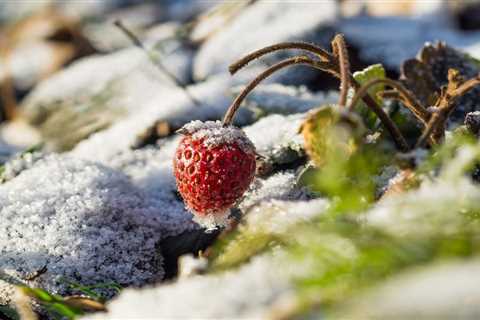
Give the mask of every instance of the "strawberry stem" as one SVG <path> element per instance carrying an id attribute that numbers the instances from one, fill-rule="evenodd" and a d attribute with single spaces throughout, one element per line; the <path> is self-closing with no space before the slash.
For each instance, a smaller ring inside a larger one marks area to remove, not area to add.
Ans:
<path id="1" fill-rule="evenodd" d="M 330 53 L 323 49 L 315 45 L 304 42 L 284 42 L 265 47 L 261 49 L 255 51 L 247 55 L 229 66 L 229 72 L 233 75 L 252 61 L 257 59 L 267 54 L 277 51 L 291 49 L 304 50 L 308 52 L 312 53 L 319 57 L 320 61 L 331 61 L 332 57 Z"/>
<path id="2" fill-rule="evenodd" d="M 342 36 L 340 35 L 334 39 L 332 45 L 334 46 L 333 50 L 341 58 L 337 59 L 334 55 L 315 45 L 302 42 L 288 42 L 272 45 L 255 51 L 247 55 L 231 65 L 230 64 L 229 70 L 232 75 L 244 67 L 250 62 L 266 54 L 280 50 L 293 49 L 305 50 L 316 55 L 318 59 L 312 59 L 306 56 L 298 56 L 284 60 L 270 67 L 251 82 L 247 86 L 234 101 L 228 110 L 223 120 L 224 126 L 230 125 L 235 113 L 244 99 L 253 88 L 260 82 L 278 70 L 290 65 L 299 64 L 305 64 L 325 72 L 329 73 L 342 80 L 343 93 L 341 94 L 344 100 L 348 90 L 349 84 L 358 90 L 361 86 L 353 77 L 348 69 L 348 57 L 346 57 L 346 47 L 340 48 L 342 43 L 333 44 L 344 41 Z M 409 147 L 399 129 L 382 108 L 366 93 L 362 98 L 365 102 L 379 118 L 391 135 L 398 148 L 403 151 L 407 151 Z M 344 57 L 343 59 L 339 55 Z M 343 60 L 343 62 L 337 60 Z"/>
<path id="3" fill-rule="evenodd" d="M 296 56 L 291 58 L 283 60 L 273 65 L 264 71 L 251 81 L 234 100 L 229 108 L 226 113 L 223 120 L 223 126 L 229 126 L 232 122 L 235 114 L 239 108 L 241 104 L 246 97 L 259 83 L 277 71 L 286 67 L 294 65 L 308 65 L 312 66 L 318 63 L 306 56 Z"/>
<path id="4" fill-rule="evenodd" d="M 339 104 L 341 107 L 345 107 L 347 102 L 348 90 L 350 87 L 350 67 L 348 53 L 343 35 L 337 34 L 333 40 L 331 45 L 335 57 L 338 61 L 340 69 L 340 82 L 341 80 L 340 89 L 340 93 Z"/>

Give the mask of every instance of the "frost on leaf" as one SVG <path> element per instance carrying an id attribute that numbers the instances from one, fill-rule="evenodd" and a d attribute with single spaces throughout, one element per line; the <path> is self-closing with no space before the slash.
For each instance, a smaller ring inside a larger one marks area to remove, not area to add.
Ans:
<path id="1" fill-rule="evenodd" d="M 386 74 L 385 70 L 381 64 L 376 64 L 368 67 L 361 71 L 355 72 L 353 75 L 354 79 L 361 85 L 363 85 L 368 82 L 377 79 L 381 79 L 385 78 Z M 358 111 L 368 128 L 372 128 L 375 124 L 377 118 L 374 112 L 361 100 L 360 103 L 356 106 L 356 110 Z M 368 90 L 369 95 L 378 103 L 376 104 L 382 105 L 383 99 L 376 94 L 384 90 L 384 84 L 379 84 L 374 86 Z"/>

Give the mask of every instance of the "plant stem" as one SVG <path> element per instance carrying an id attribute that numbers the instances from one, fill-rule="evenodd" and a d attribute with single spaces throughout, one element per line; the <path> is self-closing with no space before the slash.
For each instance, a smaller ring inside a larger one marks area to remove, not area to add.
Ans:
<path id="1" fill-rule="evenodd" d="M 277 71 L 291 65 L 308 65 L 312 66 L 315 62 L 306 56 L 296 56 L 291 58 L 283 60 L 273 65 L 264 71 L 249 83 L 235 99 L 230 106 L 225 115 L 223 121 L 223 126 L 229 126 L 232 122 L 235 114 L 239 108 L 241 104 L 246 97 L 259 83 Z"/>
<path id="2" fill-rule="evenodd" d="M 417 100 L 403 85 L 398 82 L 388 78 L 384 78 L 380 79 L 374 79 L 366 83 L 360 88 L 352 99 L 349 109 L 352 110 L 354 109 L 358 102 L 368 91 L 372 87 L 378 84 L 383 83 L 397 90 L 401 97 L 401 100 L 404 104 L 422 123 L 426 124 L 430 118 L 430 112 L 420 104 Z"/>
<path id="3" fill-rule="evenodd" d="M 348 53 L 343 35 L 337 34 L 332 42 L 332 47 L 334 54 L 337 59 L 339 64 L 340 74 L 340 82 L 341 80 L 340 89 L 339 106 L 345 107 L 347 102 L 348 90 L 350 87 L 350 67 Z"/>
<path id="4" fill-rule="evenodd" d="M 315 45 L 302 42 L 286 42 L 269 46 L 255 51 L 247 55 L 231 65 L 230 64 L 229 70 L 232 75 L 252 61 L 266 54 L 280 50 L 293 49 L 305 50 L 316 55 L 319 58 L 314 60 L 304 56 L 299 56 L 284 60 L 274 65 L 265 71 L 252 81 L 247 86 L 234 101 L 227 112 L 223 121 L 224 125 L 230 124 L 236 111 L 239 107 L 242 101 L 255 86 L 264 79 L 276 71 L 289 65 L 300 64 L 305 64 L 333 75 L 338 78 L 342 78 L 342 68 L 336 58 L 331 54 L 325 50 Z M 377 115 L 391 135 L 395 143 L 400 150 L 405 151 L 409 150 L 408 144 L 398 128 L 381 107 L 367 93 L 362 98 L 366 104 Z M 347 74 L 348 80 L 343 82 L 350 83 L 357 91 L 361 85 L 354 79 L 350 72 L 345 72 L 346 66 L 344 63 L 343 77 Z"/>
<path id="5" fill-rule="evenodd" d="M 314 54 L 319 57 L 320 61 L 331 61 L 333 57 L 325 50 L 315 45 L 304 42 L 284 42 L 265 47 L 248 54 L 236 62 L 229 66 L 229 71 L 232 75 L 244 67 L 253 60 L 257 59 L 266 54 L 282 50 L 291 49 L 304 50 Z"/>
<path id="6" fill-rule="evenodd" d="M 459 84 L 458 75 L 458 71 L 452 69 L 449 73 L 449 83 L 446 90 L 441 95 L 436 104 L 438 111 L 432 115 L 430 120 L 426 128 L 417 142 L 416 147 L 423 147 L 427 139 L 430 138 L 433 142 L 438 143 L 439 138 L 443 137 L 445 124 L 450 114 L 454 111 L 457 106 L 455 102 L 457 99 L 465 94 L 476 86 L 480 84 L 480 74 L 473 78 Z M 442 130 L 440 130 L 439 126 L 443 126 Z"/>

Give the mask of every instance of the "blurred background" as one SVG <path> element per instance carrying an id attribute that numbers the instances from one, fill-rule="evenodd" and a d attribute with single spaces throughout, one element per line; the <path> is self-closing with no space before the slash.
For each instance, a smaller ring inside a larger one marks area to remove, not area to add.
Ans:
<path id="1" fill-rule="evenodd" d="M 442 40 L 475 56 L 480 56 L 480 1 L 436 0 L 382 1 L 378 0 L 312 1 L 261 1 L 165 0 L 151 1 L 125 0 L 0 0 L 0 119 L 3 123 L 0 130 L 0 158 L 42 142 L 51 150 L 60 151 L 71 149 L 76 143 L 92 133 L 103 129 L 132 112 L 141 109 L 143 88 L 138 83 L 146 84 L 144 75 L 134 65 L 143 63 L 142 53 L 131 49 L 134 45 L 127 35 L 112 24 L 116 20 L 121 20 L 123 24 L 154 51 L 164 68 L 156 76 L 165 78 L 157 86 L 177 84 L 188 85 L 201 82 L 215 75 L 226 73 L 228 64 L 250 50 L 282 40 L 299 40 L 312 41 L 326 45 L 335 32 L 345 33 L 352 58 L 353 71 L 374 63 L 382 63 L 391 77 L 398 77 L 401 61 L 414 56 L 426 41 Z M 279 76 L 275 81 L 293 85 L 302 84 L 315 91 L 335 88 L 335 83 L 328 77 L 307 71 L 299 75 Z M 77 61 L 100 56 L 108 58 L 92 62 L 65 73 L 61 72 Z M 123 74 L 122 92 L 126 97 L 120 99 L 111 86 L 118 87 L 118 74 Z M 91 101 L 102 100 L 101 107 L 93 108 Z M 138 100 L 134 109 L 128 100 Z M 56 80 L 49 81 L 53 75 L 57 75 Z"/>

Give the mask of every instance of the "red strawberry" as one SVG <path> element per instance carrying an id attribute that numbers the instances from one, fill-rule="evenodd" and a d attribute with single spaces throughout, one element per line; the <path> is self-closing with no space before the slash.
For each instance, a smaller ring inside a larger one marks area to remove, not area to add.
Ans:
<path id="1" fill-rule="evenodd" d="M 255 147 L 241 129 L 231 126 L 223 126 L 221 122 L 206 121 L 208 122 L 192 121 L 179 130 L 184 136 L 177 148 L 174 160 L 174 171 L 178 189 L 184 200 L 188 209 L 193 213 L 197 222 L 202 225 L 210 228 L 220 225 L 225 225 L 229 214 L 229 209 L 235 205 L 248 188 L 253 179 L 256 165 Z"/>

